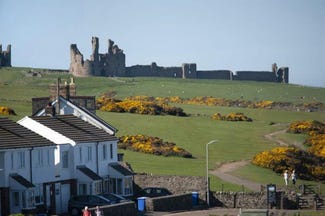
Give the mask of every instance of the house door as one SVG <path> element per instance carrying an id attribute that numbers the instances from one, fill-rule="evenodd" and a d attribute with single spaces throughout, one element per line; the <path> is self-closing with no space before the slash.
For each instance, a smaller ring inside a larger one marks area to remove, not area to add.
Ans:
<path id="1" fill-rule="evenodd" d="M 46 187 L 46 196 L 45 194 L 46 200 L 46 205 L 47 209 L 50 209 L 51 207 L 51 185 L 47 184 Z"/>
<path id="2" fill-rule="evenodd" d="M 62 184 L 61 187 L 61 213 L 69 212 L 68 211 L 68 202 L 70 198 L 70 184 Z"/>
<path id="3" fill-rule="evenodd" d="M 62 213 L 61 210 L 61 185 L 60 183 L 56 183 L 55 186 L 55 194 L 56 214 Z"/>

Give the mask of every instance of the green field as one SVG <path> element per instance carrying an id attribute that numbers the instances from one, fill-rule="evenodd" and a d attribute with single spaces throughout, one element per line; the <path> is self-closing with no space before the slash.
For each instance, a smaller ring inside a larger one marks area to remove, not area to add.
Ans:
<path id="1" fill-rule="evenodd" d="M 250 160 L 256 153 L 275 147 L 276 143 L 266 139 L 263 135 L 286 128 L 286 124 L 299 120 L 314 120 L 325 121 L 325 112 L 301 112 L 261 109 L 255 109 L 198 105 L 172 104 L 173 106 L 182 107 L 190 117 L 160 116 L 155 116 L 97 111 L 99 116 L 118 129 L 117 136 L 141 134 L 160 137 L 166 141 L 172 142 L 192 153 L 195 158 L 191 159 L 157 156 L 127 151 L 122 151 L 125 155 L 124 159 L 130 163 L 136 172 L 144 172 L 159 175 L 186 175 L 205 176 L 205 145 L 211 140 L 218 139 L 218 142 L 209 146 L 209 166 L 211 170 L 221 163 L 240 160 Z M 297 85 L 273 83 L 213 80 L 204 80 L 164 78 L 123 78 L 89 77 L 75 79 L 77 86 L 77 95 L 92 95 L 99 96 L 106 92 L 115 92 L 117 98 L 140 95 L 165 97 L 170 96 L 179 96 L 183 98 L 191 98 L 195 96 L 210 96 L 229 99 L 239 99 L 255 101 L 264 100 L 299 103 L 319 101 L 325 104 L 325 88 L 306 87 Z M 70 76 L 66 74 L 42 74 L 42 76 L 30 76 L 28 68 L 1 68 L 0 73 L 0 106 L 8 106 L 15 110 L 18 116 L 9 116 L 9 118 L 16 121 L 27 115 L 31 115 L 31 98 L 49 96 L 49 84 L 54 84 L 58 76 L 64 81 Z M 263 183 L 282 183 L 280 176 L 269 170 L 252 165 L 248 165 L 236 171 L 233 174 Z M 230 122 L 213 120 L 209 117 L 216 112 L 227 114 L 231 112 L 241 112 L 252 118 L 254 122 Z M 233 185 L 222 181 L 211 175 L 211 182 L 212 190 L 219 190 L 222 186 L 223 190 L 242 190 L 241 185 Z M 278 138 L 290 144 L 301 144 L 305 139 L 303 135 L 281 134 Z"/>

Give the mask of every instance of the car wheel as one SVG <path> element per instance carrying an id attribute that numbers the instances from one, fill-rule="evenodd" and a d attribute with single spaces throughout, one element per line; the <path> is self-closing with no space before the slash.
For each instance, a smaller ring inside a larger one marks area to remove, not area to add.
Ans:
<path id="1" fill-rule="evenodd" d="M 72 216 L 76 216 L 79 215 L 79 210 L 76 208 L 72 208 L 71 213 Z"/>

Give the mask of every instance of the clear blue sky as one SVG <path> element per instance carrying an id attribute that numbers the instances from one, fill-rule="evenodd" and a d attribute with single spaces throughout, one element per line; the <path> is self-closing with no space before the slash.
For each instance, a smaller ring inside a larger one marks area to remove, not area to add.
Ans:
<path id="1" fill-rule="evenodd" d="M 12 66 L 22 66 L 44 68 L 68 69 L 70 62 L 70 44 L 76 43 L 86 59 L 91 55 L 91 36 L 99 37 L 100 53 L 107 53 L 108 39 L 112 39 L 126 53 L 126 66 L 140 64 L 148 65 L 154 62 L 161 66 L 179 66 L 183 63 L 197 63 L 198 70 L 228 69 L 233 71 L 244 70 L 258 70 L 271 71 L 271 66 L 274 62 L 281 66 L 288 66 L 290 71 L 289 82 L 303 85 L 325 87 L 325 0 L 113 0 L 0 0 L 0 42 L 5 50 L 8 44 L 12 44 Z"/>

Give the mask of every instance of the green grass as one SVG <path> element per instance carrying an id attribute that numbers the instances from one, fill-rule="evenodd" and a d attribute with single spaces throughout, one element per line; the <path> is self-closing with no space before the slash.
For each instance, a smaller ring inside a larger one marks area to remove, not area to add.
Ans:
<path id="1" fill-rule="evenodd" d="M 125 155 L 125 160 L 129 162 L 136 172 L 144 172 L 159 175 L 184 175 L 205 176 L 205 145 L 211 140 L 216 139 L 220 141 L 209 146 L 209 168 L 214 169 L 216 164 L 239 160 L 249 160 L 258 152 L 276 147 L 274 142 L 264 139 L 266 134 L 286 128 L 286 124 L 299 120 L 314 120 L 325 121 L 325 112 L 296 112 L 261 109 L 249 109 L 230 107 L 221 107 L 198 105 L 172 104 L 182 108 L 187 113 L 192 115 L 189 117 L 161 116 L 153 116 L 124 113 L 115 113 L 96 111 L 99 116 L 118 129 L 117 136 L 141 134 L 160 137 L 166 141 L 172 142 L 192 153 L 195 159 L 157 156 L 121 150 Z M 160 96 L 179 96 L 185 98 L 190 98 L 196 96 L 210 96 L 231 99 L 258 100 L 268 100 L 290 102 L 294 103 L 319 101 L 325 103 L 325 88 L 316 88 L 285 84 L 213 80 L 202 80 L 163 78 L 123 78 L 90 77 L 86 78 L 76 78 L 77 90 L 77 95 L 93 95 L 98 96 L 108 91 L 115 92 L 117 99 L 135 95 Z M 55 84 L 58 76 L 64 80 L 69 78 L 69 74 L 45 74 L 40 77 L 27 76 L 28 68 L 0 68 L 0 106 L 9 106 L 15 110 L 18 116 L 8 116 L 12 120 L 16 121 L 31 113 L 31 98 L 49 96 L 49 84 Z M 282 183 L 281 178 L 270 170 L 248 165 L 236 171 L 235 174 L 258 182 L 265 183 L 273 182 Z M 233 112 L 242 112 L 247 116 L 252 118 L 254 122 L 229 122 L 212 120 L 210 116 L 218 111 L 223 115 Z M 211 175 L 211 190 L 242 190 L 241 185 L 235 185 L 224 182 Z M 280 134 L 279 138 L 289 143 L 301 142 L 305 139 L 302 135 L 285 134 Z M 270 125 L 271 122 L 282 124 Z"/>

